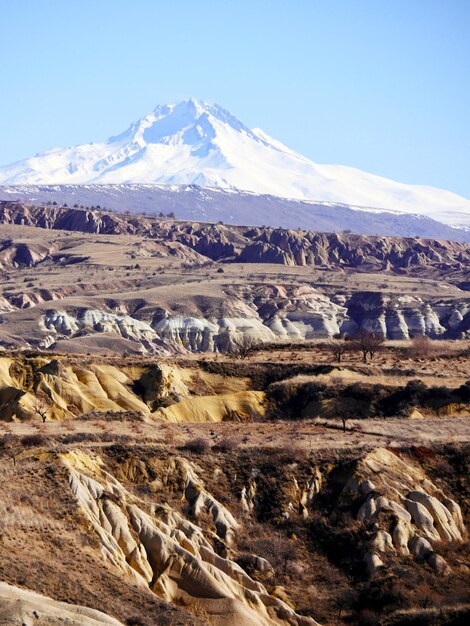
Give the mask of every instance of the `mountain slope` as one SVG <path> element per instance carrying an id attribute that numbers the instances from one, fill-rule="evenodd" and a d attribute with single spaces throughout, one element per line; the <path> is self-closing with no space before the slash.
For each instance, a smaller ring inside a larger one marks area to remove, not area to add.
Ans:
<path id="1" fill-rule="evenodd" d="M 453 226 L 470 226 L 470 201 L 451 192 L 430 187 L 403 184 L 349 167 L 337 165 L 318 165 L 258 130 L 251 130 L 222 107 L 191 99 L 174 105 L 162 105 L 118 135 L 104 143 L 88 144 L 65 149 L 55 148 L 28 159 L 0 168 L 0 185 L 74 184 L 112 184 L 151 183 L 163 185 L 194 185 L 216 188 L 244 190 L 289 198 L 355 205 L 363 208 L 424 215 Z"/>

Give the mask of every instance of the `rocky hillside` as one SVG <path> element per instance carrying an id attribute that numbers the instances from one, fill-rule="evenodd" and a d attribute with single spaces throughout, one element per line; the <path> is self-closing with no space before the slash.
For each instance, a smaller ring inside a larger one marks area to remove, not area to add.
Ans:
<path id="1" fill-rule="evenodd" d="M 64 203 L 106 207 L 112 211 L 121 212 L 124 206 L 136 214 L 162 212 L 166 214 L 175 212 L 178 218 L 185 220 L 216 222 L 223 220 L 232 224 L 246 224 L 259 227 L 265 224 L 291 229 L 315 230 L 325 232 L 344 230 L 366 235 L 381 234 L 391 236 L 442 238 L 455 241 L 470 241 L 468 229 L 456 228 L 422 215 L 398 213 L 394 211 L 366 211 L 343 204 L 294 200 L 266 194 L 260 195 L 242 191 L 209 188 L 196 185 L 165 186 L 159 185 L 133 184 L 101 185 L 51 185 L 29 186 L 20 185 L 8 186 L 0 185 L 0 199 L 17 201 L 30 205 L 43 205 L 55 202 L 61 207 Z M 460 214 L 452 217 L 452 223 L 466 222 L 466 215 Z"/>
<path id="2" fill-rule="evenodd" d="M 374 363 L 335 364 L 315 359 L 315 351 L 280 351 L 267 347 L 264 358 L 175 358 L 55 356 L 17 352 L 0 357 L 0 617 L 5 624 L 97 626 L 105 625 L 220 626 L 337 626 L 460 625 L 469 615 L 468 529 L 470 505 L 468 454 L 470 397 L 468 357 L 455 352 L 451 359 L 445 351 L 409 358 L 406 347 L 383 353 Z"/>
<path id="3" fill-rule="evenodd" d="M 434 269 L 442 271 L 467 268 L 470 258 L 470 245 L 436 240 L 422 240 L 418 238 L 363 236 L 344 233 L 319 233 L 262 227 L 254 228 L 164 220 L 157 220 L 142 216 L 128 216 L 94 210 L 49 206 L 27 206 L 10 202 L 0 202 L 0 223 L 24 225 L 45 228 L 99 234 L 129 234 L 145 236 L 160 242 L 178 242 L 207 258 L 216 261 L 228 260 L 249 263 L 272 263 L 286 265 L 309 265 L 340 269 L 345 268 L 407 271 L 416 268 Z"/>
<path id="4" fill-rule="evenodd" d="M 241 416 L 257 415 L 262 416 L 265 412 L 263 390 L 249 388 L 249 379 L 223 376 L 202 371 L 203 377 L 194 368 L 180 367 L 165 364 L 137 365 L 133 361 L 119 365 L 112 361 L 103 362 L 80 358 L 51 359 L 47 357 L 37 357 L 21 359 L 0 357 L 0 421 L 59 420 L 95 413 L 112 412 L 125 418 L 129 412 L 134 413 L 139 420 L 171 422 L 221 422 L 229 416 L 237 414 Z"/>
<path id="5" fill-rule="evenodd" d="M 60 606 L 51 599 L 40 599 L 26 589 L 44 590 L 55 599 L 88 606 L 84 611 L 68 605 L 68 624 L 97 624 L 203 624 L 238 626 L 293 626 L 355 624 L 388 624 L 418 624 L 456 624 L 468 614 L 464 593 L 467 583 L 465 512 L 452 494 L 456 469 L 448 468 L 437 484 L 433 476 L 445 462 L 441 453 L 428 452 L 432 459 L 421 459 L 413 452 L 378 448 L 334 458 L 328 452 L 307 457 L 288 450 L 246 452 L 221 445 L 210 452 L 200 449 L 132 440 L 89 442 L 75 434 L 56 447 L 47 436 L 9 437 L 0 450 L 0 465 L 10 484 L 2 485 L 9 500 L 8 511 L 2 512 L 2 549 L 0 577 L 12 586 L 0 585 L 0 610 L 7 623 L 15 625 L 19 607 L 28 618 L 35 610 L 52 622 Z M 423 609 L 439 611 L 440 621 L 424 621 Z M 453 455 L 461 459 L 466 451 L 455 448 Z M 34 476 L 26 497 L 21 492 Z M 47 553 L 48 559 L 40 566 L 37 560 Z"/>
<path id="6" fill-rule="evenodd" d="M 113 414 L 115 420 L 131 419 L 143 423 L 204 423 L 240 422 L 302 418 L 337 419 L 339 415 L 348 420 L 397 417 L 418 419 L 445 416 L 466 416 L 470 411 L 470 384 L 457 354 L 455 369 L 448 377 L 435 377 L 429 370 L 416 381 L 411 362 L 401 371 L 394 366 L 393 377 L 388 378 L 388 368 L 379 376 L 369 366 L 350 363 L 342 365 L 315 361 L 315 353 L 310 353 L 304 362 L 288 365 L 263 361 L 238 363 L 238 367 L 229 359 L 222 361 L 207 361 L 201 366 L 191 360 L 175 359 L 145 360 L 141 357 L 107 358 L 37 355 L 13 355 L 0 357 L 0 422 L 51 422 L 85 417 L 90 419 L 103 414 Z M 391 358 L 395 361 L 406 360 L 403 351 Z M 439 363 L 438 354 L 429 354 L 427 359 Z"/>
<path id="7" fill-rule="evenodd" d="M 0 301 L 1 317 L 0 339 L 5 347 L 35 348 L 78 353 L 171 354 L 189 352 L 230 352 L 247 343 L 298 341 L 330 338 L 339 333 L 354 335 L 361 328 L 388 339 L 403 340 L 424 335 L 437 339 L 467 339 L 470 331 L 470 300 L 464 293 L 458 297 L 439 298 L 395 294 L 385 295 L 371 291 L 327 295 L 307 285 L 252 284 L 242 287 L 230 283 L 213 289 L 210 294 L 196 285 L 189 286 L 181 299 L 171 299 L 171 290 L 147 291 L 139 288 L 138 301 L 133 290 L 125 291 L 125 284 L 112 284 L 112 292 L 107 296 L 102 294 L 103 285 L 78 285 L 76 290 L 62 287 L 51 289 L 29 287 L 6 292 Z"/>
<path id="8" fill-rule="evenodd" d="M 31 207 L 6 202 L 0 206 L 0 345 L 4 348 L 25 348 L 89 354 L 171 354 L 187 352 L 231 352 L 242 342 L 277 342 L 327 339 L 339 333 L 351 335 L 362 329 L 390 340 L 405 340 L 422 335 L 442 339 L 464 339 L 469 337 L 470 317 L 468 245 L 443 241 L 382 237 L 363 237 L 346 233 L 328 234 L 265 228 L 249 228 L 127 216 L 63 207 Z"/>
<path id="9" fill-rule="evenodd" d="M 121 622 L 97 610 L 58 601 L 26 589 L 0 582 L 0 623 L 12 626 L 24 626 L 36 623 L 51 626 L 98 626 L 123 626 Z"/>

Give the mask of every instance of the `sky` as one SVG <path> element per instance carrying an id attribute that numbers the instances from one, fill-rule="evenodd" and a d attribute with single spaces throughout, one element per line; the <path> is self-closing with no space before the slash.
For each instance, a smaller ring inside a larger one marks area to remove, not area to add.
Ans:
<path id="1" fill-rule="evenodd" d="M 14 0 L 0 0 L 0 165 L 5 165 L 52 147 L 102 141 L 123 131 L 133 122 L 151 111 L 157 105 L 193 97 L 222 105 L 250 127 L 260 127 L 271 136 L 317 162 L 349 165 L 403 182 L 443 187 L 470 198 L 470 0 Z"/>

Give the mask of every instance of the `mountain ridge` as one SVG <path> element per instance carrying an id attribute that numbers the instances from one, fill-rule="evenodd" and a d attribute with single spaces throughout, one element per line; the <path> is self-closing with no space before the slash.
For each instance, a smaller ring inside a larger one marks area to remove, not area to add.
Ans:
<path id="1" fill-rule="evenodd" d="M 406 272 L 410 270 L 421 272 L 446 272 L 465 269 L 470 263 L 470 244 L 450 241 L 412 237 L 365 236 L 348 232 L 338 233 L 327 233 L 268 227 L 256 227 L 206 223 L 193 220 L 183 221 L 149 216 L 121 215 L 107 211 L 54 206 L 36 206 L 0 201 L 0 224 L 13 224 L 55 230 L 113 235 L 138 235 L 161 242 L 176 242 L 213 261 L 323 266 L 336 270 L 352 267 L 359 271 L 372 265 L 376 270 Z"/>
<path id="2" fill-rule="evenodd" d="M 222 222 L 236 225 L 255 226 L 269 225 L 275 227 L 329 232 L 350 231 L 357 234 L 433 238 L 465 242 L 470 240 L 470 230 L 451 227 L 426 216 L 357 208 L 349 205 L 285 199 L 267 194 L 260 195 L 253 192 L 201 187 L 194 185 L 153 185 L 149 184 L 103 185 L 49 185 L 27 186 L 0 186 L 0 200 L 24 202 L 30 204 L 82 205 L 86 207 L 99 206 L 120 213 L 129 211 L 134 214 L 175 213 L 178 219 L 211 222 Z"/>

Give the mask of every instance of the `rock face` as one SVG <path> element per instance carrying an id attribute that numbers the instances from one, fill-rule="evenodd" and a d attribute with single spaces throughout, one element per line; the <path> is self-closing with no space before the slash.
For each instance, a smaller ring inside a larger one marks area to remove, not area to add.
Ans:
<path id="1" fill-rule="evenodd" d="M 50 247 L 38 244 L 32 245 L 25 243 L 15 243 L 7 240 L 0 243 L 0 269 L 22 266 L 31 267 L 51 257 L 54 252 L 54 246 Z"/>
<path id="2" fill-rule="evenodd" d="M 9 237 L 0 243 L 0 268 L 6 279 L 0 302 L 0 346 L 11 348 L 44 349 L 74 353 L 167 355 L 172 353 L 230 351 L 243 341 L 264 342 L 328 338 L 365 329 L 387 339 L 407 339 L 423 335 L 435 338 L 464 339 L 470 337 L 470 297 L 449 282 L 448 298 L 426 289 L 425 295 L 395 292 L 365 291 L 355 285 L 355 273 L 398 275 L 418 277 L 464 276 L 470 260 L 470 245 L 445 241 L 319 233 L 267 228 L 252 228 L 129 216 L 57 206 L 35 207 L 5 202 L 0 204 L 0 222 L 93 234 L 93 247 L 87 244 L 89 237 L 51 234 L 39 238 L 18 236 L 18 242 Z M 281 276 L 271 266 L 264 281 L 254 273 L 245 283 L 220 277 L 228 263 L 231 276 L 238 263 L 263 263 L 321 268 L 309 282 L 309 272 Z M 118 277 L 108 270 L 103 284 L 103 244 L 113 248 L 115 240 L 123 258 Z M 64 284 L 54 279 L 32 280 L 22 272 L 27 267 L 51 277 L 72 265 L 77 279 Z M 180 281 L 179 301 L 170 298 L 166 273 L 175 263 Z M 197 279 L 200 267 L 206 268 L 211 284 Z M 128 259 L 138 259 L 141 264 L 125 265 Z M 89 269 L 90 282 L 82 280 L 81 269 L 86 277 Z M 24 230 L 9 226 L 10 233 Z M 91 249 L 100 253 L 94 258 Z M 136 237 L 116 237 L 129 234 Z"/>
<path id="3" fill-rule="evenodd" d="M 70 473 L 70 486 L 87 520 L 100 538 L 105 555 L 114 566 L 140 584 L 146 584 L 164 600 L 190 606 L 196 600 L 217 624 L 224 618 L 231 624 L 314 624 L 313 620 L 300 617 L 284 602 L 269 595 L 262 584 L 253 580 L 236 562 L 237 537 L 244 532 L 245 517 L 237 520 L 231 511 L 214 497 L 198 475 L 198 466 L 192 461 L 178 457 L 149 461 L 150 474 L 139 457 L 129 456 L 121 464 L 117 476 L 110 474 L 100 459 L 78 451 L 63 454 L 62 459 Z M 305 518 L 316 508 L 324 506 L 324 494 L 328 492 L 333 499 L 330 506 L 339 506 L 351 516 L 351 527 L 343 526 L 342 532 L 351 532 L 352 525 L 361 538 L 357 550 L 362 553 L 364 571 L 371 577 L 386 574 L 403 559 L 413 558 L 419 568 L 425 563 L 438 575 L 448 575 L 451 569 L 439 552 L 444 543 L 462 543 L 467 535 L 459 505 L 428 479 L 423 470 L 382 447 L 366 453 L 356 460 L 354 468 L 343 466 L 338 473 L 331 467 L 309 467 L 294 463 L 280 471 L 274 484 L 272 472 L 266 475 L 261 464 L 241 473 L 249 481 L 245 484 L 236 481 L 237 494 L 246 516 L 261 522 L 268 509 L 270 521 Z M 124 488 L 117 478 L 140 482 L 144 477 L 156 497 L 155 504 L 146 505 Z M 158 492 L 169 488 L 175 490 L 173 496 L 177 499 L 179 490 L 187 505 L 187 518 L 168 505 L 158 504 Z M 255 554 L 245 554 L 242 560 L 252 571 L 272 571 L 271 563 Z M 226 468 L 218 468 L 218 477 L 224 479 L 228 477 Z M 331 479 L 339 495 L 331 496 Z"/>
<path id="4" fill-rule="evenodd" d="M 316 497 L 322 489 L 325 482 L 322 474 L 318 467 L 312 465 L 304 475 L 295 476 L 295 472 L 288 476 L 283 476 L 283 479 L 276 484 L 276 504 L 272 503 L 271 516 L 283 521 L 290 519 L 298 514 L 304 519 L 309 518 Z M 263 510 L 266 506 L 266 492 L 269 488 L 266 483 L 271 482 L 271 477 L 254 466 L 250 475 L 240 491 L 240 497 L 242 508 L 246 513 L 255 517 L 264 518 L 265 514 Z"/>
<path id="5" fill-rule="evenodd" d="M 96 411 L 121 413 L 130 411 L 149 421 L 184 422 L 218 422 L 236 415 L 240 419 L 264 414 L 264 393 L 259 391 L 248 391 L 244 383 L 228 378 L 223 386 L 209 374 L 201 373 L 199 381 L 206 395 L 196 395 L 198 381 L 194 382 L 194 371 L 163 364 L 159 366 L 120 366 L 103 363 L 63 362 L 59 359 L 37 358 L 18 361 L 8 358 L 0 358 L 0 421 L 17 421 L 40 420 L 42 416 L 37 412 L 38 398 L 42 402 L 47 421 L 63 419 Z"/>
<path id="6" fill-rule="evenodd" d="M 293 341 L 328 338 L 340 333 L 352 334 L 359 329 L 365 329 L 387 339 L 407 339 L 424 335 L 434 338 L 464 339 L 470 337 L 470 298 L 426 299 L 416 296 L 385 295 L 377 292 L 356 292 L 351 295 L 329 296 L 310 286 L 250 284 L 243 288 L 236 286 L 225 288 L 217 300 L 213 299 L 209 310 L 204 301 L 188 307 L 188 315 L 182 314 L 176 309 L 148 305 L 140 311 L 131 303 L 121 302 L 111 308 L 101 302 L 96 304 L 104 308 L 78 306 L 69 304 L 66 295 L 59 290 L 43 290 L 26 293 L 8 293 L 0 302 L 2 318 L 14 325 L 18 310 L 35 308 L 36 324 L 21 335 L 21 346 L 26 347 L 87 353 L 99 350 L 120 354 L 124 352 L 163 355 L 178 352 L 223 352 L 229 350 L 247 338 L 256 342 Z"/>
<path id="7" fill-rule="evenodd" d="M 84 516 L 99 537 L 106 557 L 112 565 L 134 579 L 137 584 L 147 586 L 163 600 L 181 605 L 202 607 L 210 617 L 211 623 L 236 626 L 256 624 L 263 626 L 313 626 L 317 623 L 313 619 L 298 615 L 283 601 L 269 594 L 262 584 L 254 580 L 233 560 L 219 556 L 201 528 L 167 505 L 154 504 L 149 508 L 132 495 L 110 474 L 103 468 L 99 461 L 81 452 L 63 454 L 63 461 L 70 471 L 70 488 L 78 503 Z M 238 525 L 232 514 L 205 491 L 194 470 L 187 462 L 176 459 L 173 472 L 181 474 L 185 483 L 185 494 L 195 520 L 204 509 L 211 513 L 220 540 L 230 543 L 231 534 L 237 531 Z"/>
<path id="8" fill-rule="evenodd" d="M 418 562 L 426 562 L 439 574 L 447 573 L 449 569 L 444 559 L 435 552 L 442 543 L 463 541 L 466 533 L 460 506 L 427 478 L 423 471 L 402 460 L 389 450 L 380 448 L 368 454 L 359 462 L 355 472 L 343 489 L 342 500 L 347 502 L 351 497 L 355 498 L 357 510 L 356 519 L 365 527 L 371 530 L 372 536 L 364 560 L 369 575 L 374 576 L 384 567 L 384 555 L 412 555 Z"/>
<path id="9" fill-rule="evenodd" d="M 374 292 L 357 292 L 349 296 L 328 296 L 308 286 L 251 285 L 245 289 L 229 288 L 217 311 L 208 312 L 202 307 L 188 316 L 158 307 L 147 306 L 144 311 L 125 313 L 126 304 L 120 306 L 121 311 L 67 306 L 67 299 L 52 291 L 23 294 L 10 294 L 0 302 L 4 319 L 16 320 L 17 309 L 37 308 L 38 322 L 30 336 L 24 332 L 22 340 L 24 347 L 49 348 L 74 352 L 94 352 L 102 347 L 104 352 L 121 352 L 163 355 L 178 352 L 225 352 L 248 337 L 256 342 L 271 342 L 281 340 L 303 340 L 329 338 L 339 333 L 352 334 L 361 328 L 388 339 L 407 339 L 424 335 L 434 338 L 464 339 L 470 337 L 470 299 L 439 299 L 428 301 L 416 296 L 387 296 Z M 61 300 L 60 305 L 50 309 L 52 302 Z"/>
<path id="10" fill-rule="evenodd" d="M 52 310 L 45 313 L 42 322 L 43 326 L 48 333 L 68 337 L 74 336 L 81 331 L 82 335 L 87 330 L 100 333 L 114 333 L 121 337 L 139 342 L 150 353 L 170 353 L 170 348 L 161 341 L 159 336 L 149 324 L 126 315 L 117 315 L 96 310 L 85 310 L 79 310 L 77 317 L 60 310 Z"/>
<path id="11" fill-rule="evenodd" d="M 251 337 L 259 341 L 269 341 L 275 339 L 275 335 L 263 323 L 253 310 L 247 310 L 251 315 L 244 317 L 225 317 L 208 319 L 189 316 L 170 315 L 167 311 L 163 314 L 162 318 L 154 322 L 155 333 L 168 343 L 179 345 L 191 351 L 224 351 L 230 348 L 237 338 L 246 336 Z"/>
<path id="12" fill-rule="evenodd" d="M 121 622 L 99 611 L 82 606 L 79 606 L 57 601 L 37 593 L 0 582 L 0 623 L 10 626 L 33 626 L 37 625 L 60 626 L 123 626 Z"/>
<path id="13" fill-rule="evenodd" d="M 12 202 L 0 201 L 0 223 L 25 225 L 49 229 L 65 230 L 88 233 L 145 235 L 158 241 L 179 243 L 205 257 L 214 260 L 229 259 L 246 263 L 274 263 L 286 265 L 302 265 L 336 268 L 369 268 L 405 271 L 424 267 L 442 271 L 463 268 L 470 262 L 470 244 L 430 239 L 354 235 L 350 233 L 320 233 L 263 227 L 252 228 L 192 222 L 180 222 L 122 215 L 107 212 L 52 206 L 26 206 Z M 24 254 L 20 250 L 19 259 Z"/>
<path id="14" fill-rule="evenodd" d="M 453 338 L 466 338 L 470 325 L 470 301 L 465 299 L 461 301 L 449 300 L 436 300 L 428 302 L 419 297 L 411 296 L 399 296 L 393 297 L 374 292 L 357 292 L 344 302 L 349 318 L 359 327 L 375 333 L 382 337 L 389 339 L 408 339 L 413 337 L 425 335 L 434 338 L 444 337 Z"/>
<path id="15" fill-rule="evenodd" d="M 304 340 L 331 337 L 339 333 L 352 334 L 359 329 L 365 329 L 387 339 L 407 339 L 424 335 L 434 338 L 465 338 L 470 336 L 470 300 L 439 300 L 428 302 L 417 296 L 386 296 L 376 292 L 356 292 L 350 297 L 329 297 L 309 286 L 254 286 L 243 289 L 230 288 L 226 301 L 221 301 L 218 314 L 206 317 L 203 308 L 198 316 L 175 314 L 170 310 L 145 308 L 145 319 L 97 310 L 82 309 L 77 312 L 58 309 L 46 310 L 40 322 L 43 337 L 39 346 L 46 348 L 62 339 L 78 337 L 91 333 L 113 333 L 120 337 L 137 342 L 145 352 L 152 354 L 168 354 L 176 349 L 194 351 L 226 351 L 247 336 L 257 342 L 284 340 Z"/>
<path id="16" fill-rule="evenodd" d="M 122 211 L 123 207 L 129 207 L 135 213 L 148 212 L 154 215 L 155 207 L 165 214 L 175 210 L 179 219 L 216 222 L 223 220 L 230 223 L 255 225 L 273 224 L 290 229 L 315 229 L 323 232 L 351 230 L 356 233 L 414 237 L 443 238 L 458 241 L 469 241 L 468 232 L 459 228 L 454 228 L 436 220 L 419 215 L 379 211 L 363 211 L 347 204 L 299 201 L 266 194 L 261 195 L 230 189 L 216 189 L 194 185 L 157 185 L 131 184 L 101 185 L 82 185 L 0 186 L 0 196 L 6 200 L 13 199 L 29 204 L 42 204 L 55 202 L 60 206 L 70 202 L 71 196 L 81 205 L 106 207 L 114 211 Z M 460 223 L 464 217 L 461 212 L 452 219 L 452 223 Z"/>

